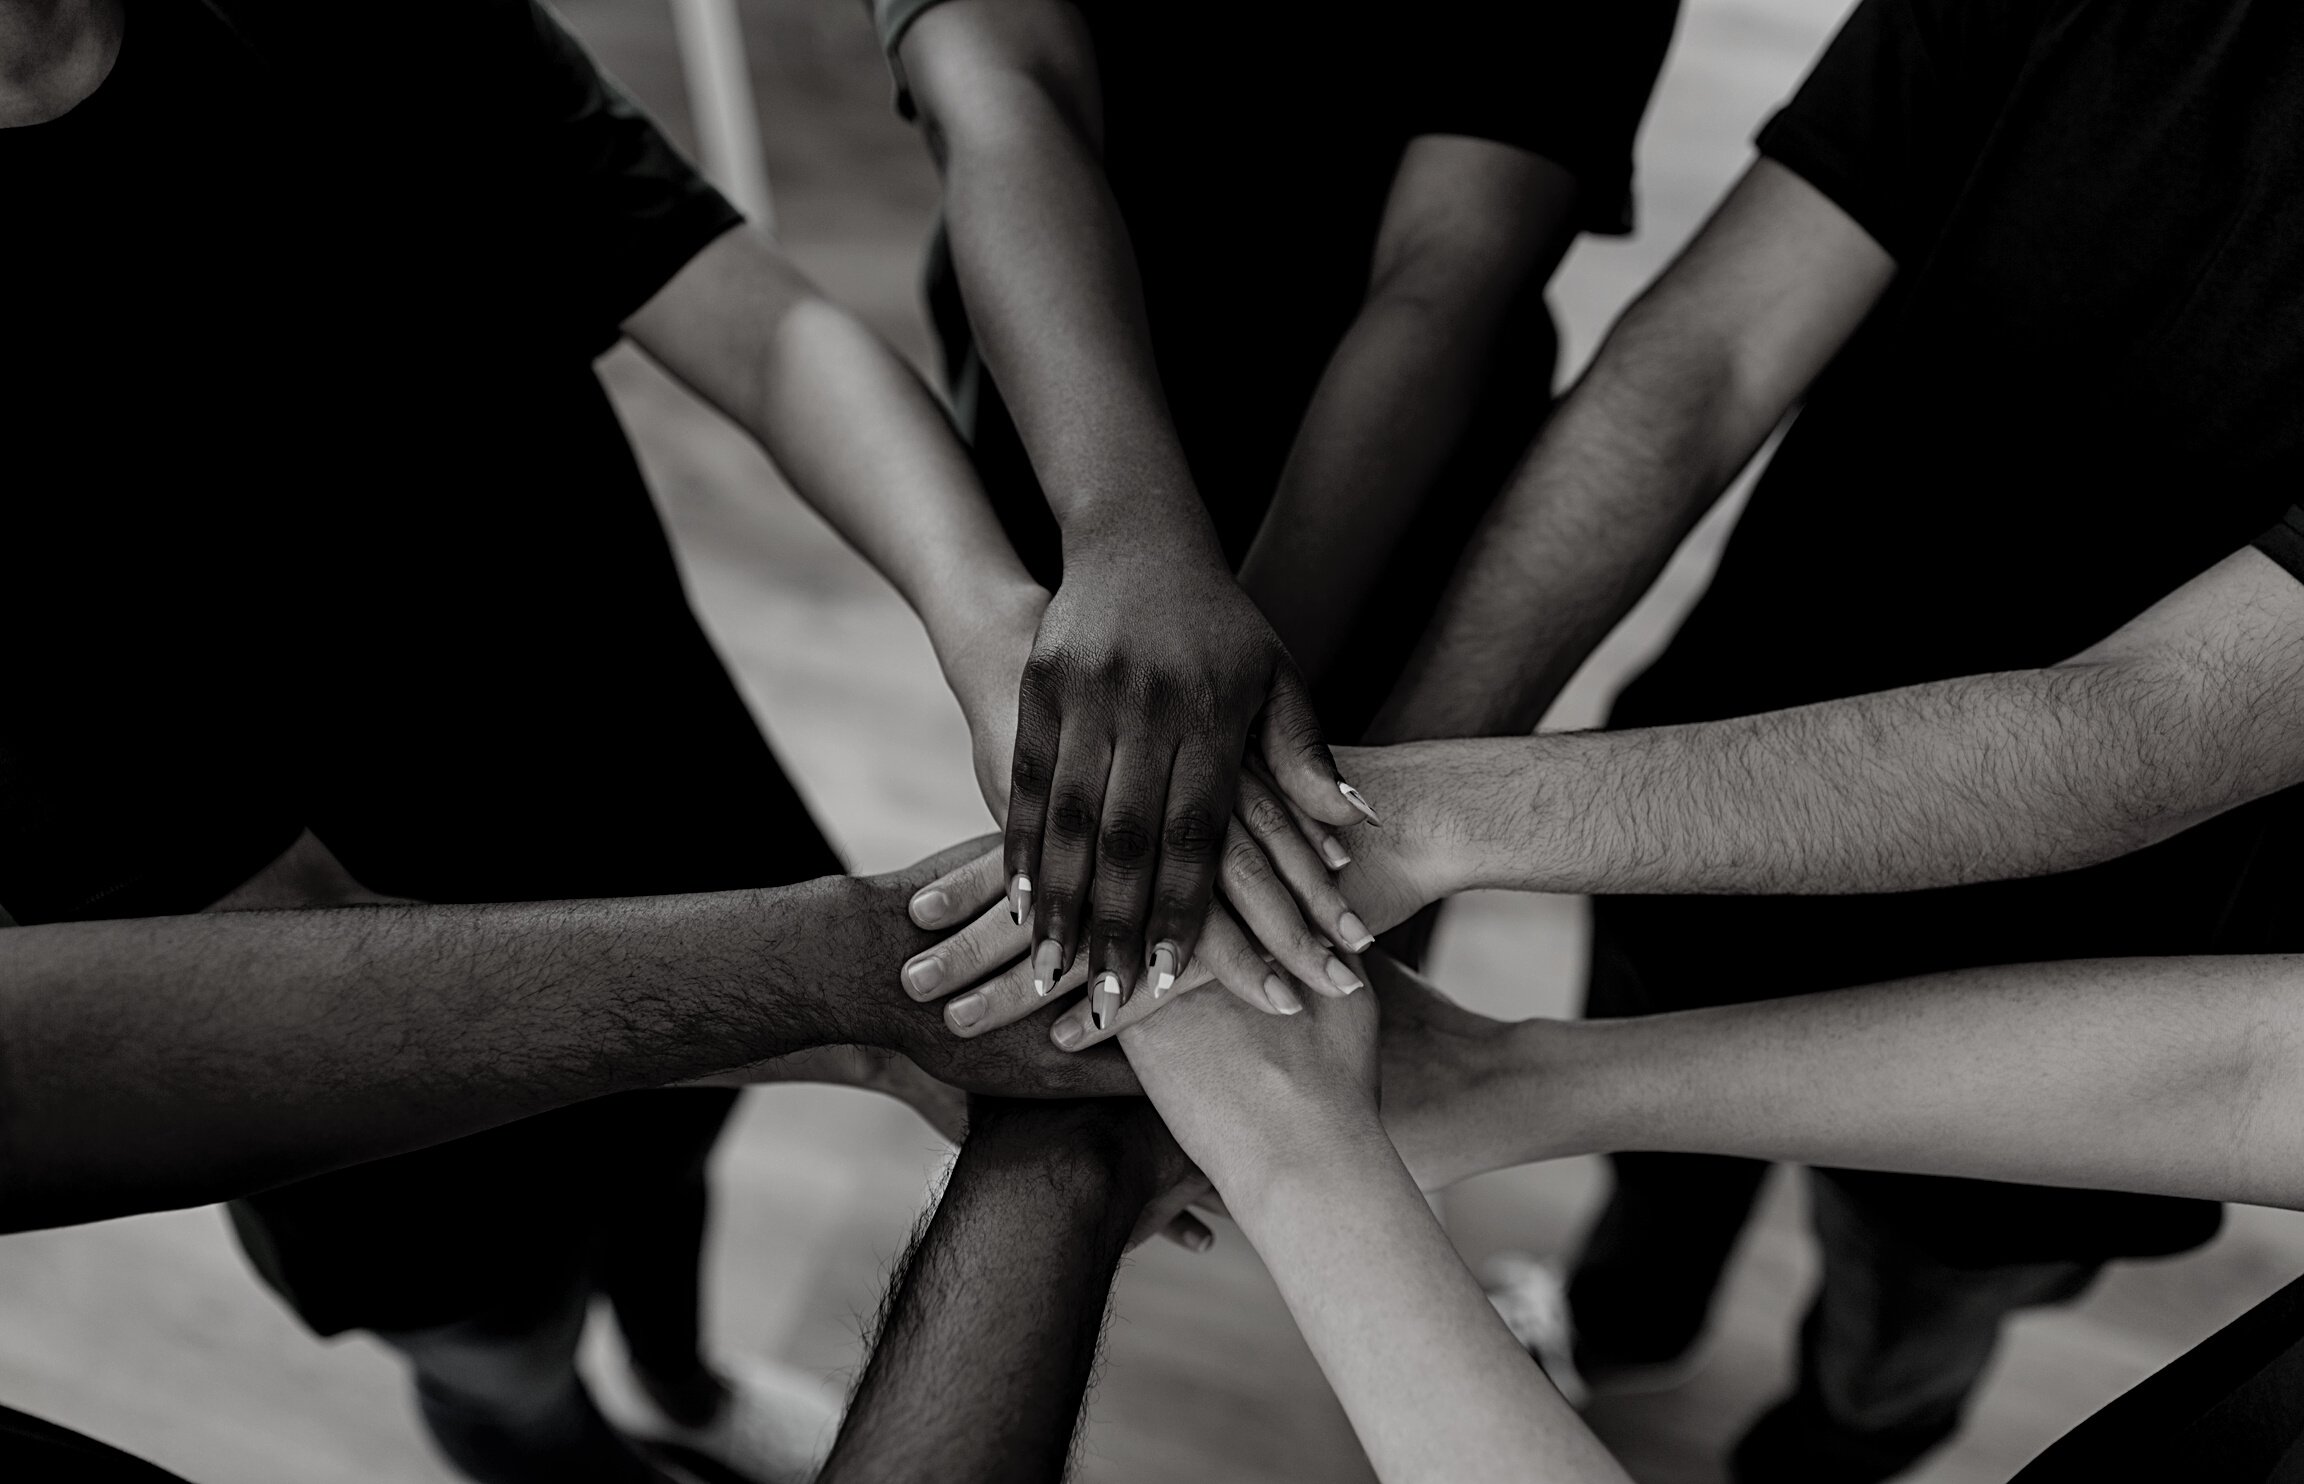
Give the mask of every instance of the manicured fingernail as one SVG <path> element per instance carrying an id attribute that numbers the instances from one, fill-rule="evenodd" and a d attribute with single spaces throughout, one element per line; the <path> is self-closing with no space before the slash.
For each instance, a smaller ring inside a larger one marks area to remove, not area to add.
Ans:
<path id="1" fill-rule="evenodd" d="M 933 955 L 925 955 L 909 962 L 902 972 L 909 991 L 916 997 L 926 997 L 942 984 L 945 977 L 944 966 L 940 958 Z"/>
<path id="2" fill-rule="evenodd" d="M 972 1027 L 982 1020 L 988 1008 L 988 998 L 981 991 L 969 993 L 951 1001 L 945 1010 L 949 1021 L 958 1028 L 964 1029 Z"/>
<path id="3" fill-rule="evenodd" d="M 1195 1253 L 1204 1253 L 1212 1246 L 1214 1237 L 1212 1232 L 1204 1228 L 1194 1228 L 1185 1232 L 1183 1240 L 1188 1249 Z"/>
<path id="4" fill-rule="evenodd" d="M 1020 873 L 1013 877 L 1009 890 L 1009 905 L 1015 925 L 1023 926 L 1029 913 L 1032 884 L 1028 876 Z"/>
<path id="5" fill-rule="evenodd" d="M 1108 1029 L 1119 1008 L 1122 989 L 1121 982 L 1117 973 L 1107 971 L 1097 976 L 1091 997 L 1091 1007 L 1096 1027 L 1099 1031 Z"/>
<path id="6" fill-rule="evenodd" d="M 1070 1014 L 1056 1023 L 1052 1032 L 1052 1038 L 1061 1049 L 1071 1050 L 1077 1048 L 1084 1038 L 1085 1032 L 1077 1018 Z"/>
<path id="7" fill-rule="evenodd" d="M 1153 987 L 1153 996 L 1156 1000 L 1174 985 L 1180 954 L 1173 943 L 1164 941 L 1156 946 L 1153 955 L 1154 982 Z"/>
<path id="8" fill-rule="evenodd" d="M 1363 952 L 1375 942 L 1374 936 L 1369 933 L 1363 921 L 1353 912 L 1348 911 L 1340 917 L 1338 924 L 1339 934 L 1354 952 Z"/>
<path id="9" fill-rule="evenodd" d="M 1339 960 L 1332 957 L 1326 961 L 1325 970 L 1327 977 L 1331 983 L 1347 995 L 1363 987 L 1362 981 L 1344 964 Z"/>
<path id="10" fill-rule="evenodd" d="M 1351 864 L 1352 858 L 1341 842 L 1332 836 L 1322 836 L 1320 850 L 1331 870 L 1340 870 Z"/>
<path id="11" fill-rule="evenodd" d="M 1381 822 L 1376 813 L 1357 789 L 1339 778 L 1337 785 L 1343 797 L 1359 811 L 1370 824 L 1381 827 Z"/>
<path id="12" fill-rule="evenodd" d="M 1303 1008 L 1302 1002 L 1279 974 L 1268 974 L 1262 986 L 1268 1002 L 1276 1012 L 1285 1015 L 1299 1014 Z"/>
<path id="13" fill-rule="evenodd" d="M 916 923 L 929 926 L 941 924 L 950 910 L 950 899 L 942 889 L 933 887 L 923 889 L 915 895 L 910 904 L 910 913 Z"/>
<path id="14" fill-rule="evenodd" d="M 1063 959 L 1061 945 L 1054 939 L 1042 941 L 1035 955 L 1033 985 L 1036 995 L 1046 998 L 1062 975 Z"/>

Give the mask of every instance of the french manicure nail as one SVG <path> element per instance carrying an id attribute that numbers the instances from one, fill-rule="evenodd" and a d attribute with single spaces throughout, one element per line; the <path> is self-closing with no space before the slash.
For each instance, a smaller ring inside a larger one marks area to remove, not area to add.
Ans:
<path id="1" fill-rule="evenodd" d="M 1032 884 L 1028 876 L 1018 872 L 1011 881 L 1009 891 L 1009 905 L 1016 926 L 1023 926 L 1029 913 Z"/>
<path id="2" fill-rule="evenodd" d="M 1084 1038 L 1084 1029 L 1074 1015 L 1069 1014 L 1064 1018 L 1058 1021 L 1052 1030 L 1052 1038 L 1059 1047 L 1070 1051 L 1078 1046 Z"/>
<path id="3" fill-rule="evenodd" d="M 1036 995 L 1044 998 L 1050 993 L 1062 975 L 1063 961 L 1061 945 L 1051 938 L 1042 942 L 1035 954 L 1033 986 Z"/>
<path id="4" fill-rule="evenodd" d="M 911 916 L 915 922 L 925 925 L 942 924 L 950 910 L 950 898 L 941 888 L 929 887 L 918 892 L 910 903 Z"/>
<path id="5" fill-rule="evenodd" d="M 1164 941 L 1156 946 L 1153 956 L 1154 979 L 1153 996 L 1156 1000 L 1174 985 L 1180 955 L 1174 943 Z"/>
<path id="6" fill-rule="evenodd" d="M 1363 952 L 1375 942 L 1374 936 L 1369 933 L 1363 921 L 1354 912 L 1346 911 L 1338 921 L 1339 934 L 1354 952 Z"/>
<path id="7" fill-rule="evenodd" d="M 1107 971 L 1097 976 L 1091 997 L 1091 1006 L 1096 1028 L 1100 1031 L 1108 1029 L 1119 1008 L 1121 992 L 1121 983 L 1116 973 Z"/>
<path id="8" fill-rule="evenodd" d="M 1357 789 L 1339 778 L 1337 785 L 1342 796 L 1360 812 L 1370 824 L 1381 827 L 1381 822 L 1376 813 Z"/>
<path id="9" fill-rule="evenodd" d="M 957 1027 L 964 1029 L 972 1027 L 982 1020 L 988 1007 L 987 997 L 980 991 L 964 995 L 950 1002 L 946 1011 L 948 1019 Z"/>
<path id="10" fill-rule="evenodd" d="M 1352 858 L 1341 842 L 1332 836 L 1322 836 L 1320 849 L 1324 859 L 1331 870 L 1340 870 L 1351 864 Z"/>
<path id="11" fill-rule="evenodd" d="M 902 971 L 909 991 L 917 997 L 926 997 L 942 984 L 945 976 L 943 963 L 940 958 L 931 955 L 913 959 Z"/>
<path id="12" fill-rule="evenodd" d="M 1325 964 L 1325 972 L 1330 982 L 1347 995 L 1362 987 L 1362 981 L 1345 965 L 1340 960 L 1330 957 Z"/>
<path id="13" fill-rule="evenodd" d="M 1302 1012 L 1303 1006 L 1301 1001 L 1279 974 L 1268 974 L 1263 983 L 1262 987 L 1268 1002 L 1274 1010 L 1283 1015 L 1294 1015 Z"/>

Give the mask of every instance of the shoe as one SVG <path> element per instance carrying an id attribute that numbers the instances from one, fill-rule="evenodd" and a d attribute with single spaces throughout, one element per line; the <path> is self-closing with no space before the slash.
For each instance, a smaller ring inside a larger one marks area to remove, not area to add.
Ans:
<path id="1" fill-rule="evenodd" d="M 1516 1339 L 1530 1352 L 1571 1406 L 1581 1409 L 1600 1397 L 1653 1394 L 1678 1388 L 1702 1369 L 1703 1356 L 1695 1347 L 1665 1361 L 1629 1363 L 1578 1361 L 1576 1332 L 1564 1274 L 1555 1266 L 1524 1253 L 1510 1252 L 1497 1255 L 1482 1266 L 1480 1277 L 1491 1302 Z"/>
<path id="2" fill-rule="evenodd" d="M 1491 1303 L 1515 1339 L 1530 1353 L 1570 1406 L 1581 1410 L 1592 1394 L 1574 1361 L 1574 1330 L 1563 1278 L 1554 1266 L 1524 1253 L 1508 1252 L 1494 1256 L 1481 1266 L 1479 1277 Z"/>
<path id="3" fill-rule="evenodd" d="M 681 1423 L 663 1412 L 625 1366 L 615 1366 L 614 1384 L 599 1387 L 602 1410 L 654 1462 L 679 1476 L 717 1484 L 736 1479 L 746 1484 L 805 1484 L 814 1479 L 831 1451 L 842 1415 L 842 1399 L 827 1385 L 803 1371 L 760 1357 L 750 1357 L 714 1367 L 727 1386 L 727 1400 L 712 1421 L 699 1426 Z"/>

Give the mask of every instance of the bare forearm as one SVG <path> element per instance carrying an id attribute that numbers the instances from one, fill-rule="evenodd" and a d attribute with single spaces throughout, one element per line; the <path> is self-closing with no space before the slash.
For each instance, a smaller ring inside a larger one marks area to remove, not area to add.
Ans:
<path id="1" fill-rule="evenodd" d="M 1488 361 L 1494 313 L 1472 313 L 1486 305 L 1437 305 L 1406 296 L 1372 298 L 1338 346 L 1307 411 L 1275 495 L 1240 577 L 1307 677 L 1315 683 L 1325 674 L 1350 624 L 1378 581 L 1388 553 L 1409 527 L 1469 420 Z"/>
<path id="2" fill-rule="evenodd" d="M 341 908 L 59 925 L 0 931 L 0 1225 L 21 1228 L 224 1198 L 282 1180 L 439 1141 L 592 1096 L 712 1073 L 805 1046 L 846 1039 L 841 1007 L 819 992 L 819 979 L 840 953 L 865 953 L 853 884 L 836 879 L 780 892 L 514 906 Z"/>
<path id="3" fill-rule="evenodd" d="M 935 1212 L 891 1288 L 878 1339 L 820 1483 L 934 1481 L 940 1484 L 1026 1484 L 1063 1478 L 1082 1399 L 1091 1376 L 1113 1273 L 1148 1192 L 1119 1153 L 1095 1136 L 1059 1142 L 1033 1136 L 1034 1113 L 989 1120 L 980 1113 Z"/>
<path id="4" fill-rule="evenodd" d="M 2290 956 L 2080 962 L 1984 969 L 1855 990 L 1633 1020 L 1515 1028 L 1515 1074 L 1493 1079 L 1464 1116 L 1463 1137 L 1493 1151 L 1491 1166 L 1604 1148 L 1705 1152 L 1820 1164 L 2304 1206 L 2304 1036 L 2296 1009 L 2304 989 L 2304 961 Z"/>
<path id="5" fill-rule="evenodd" d="M 942 408 L 888 346 L 843 310 L 814 298 L 783 316 L 769 345 L 754 425 L 762 442 L 797 488 L 898 590 L 923 621 L 948 678 L 961 690 L 988 668 L 978 662 L 986 645 L 1031 630 L 1045 597 L 1016 557 Z M 1012 673 L 1002 705 L 1015 704 Z"/>
<path id="6" fill-rule="evenodd" d="M 1690 335 L 1657 306 L 1636 306 L 1612 336 L 1595 366 L 1563 406 L 1476 535 L 1404 679 L 1374 726 L 1378 740 L 1520 734 L 1530 732 L 1585 657 L 1651 585 L 1678 543 L 1765 437 L 1773 420 L 1742 409 L 1734 395 L 1726 348 Z"/>
<path id="7" fill-rule="evenodd" d="M 1380 1132 L 1373 1130 L 1324 1154 L 1234 1185 L 1248 1193 L 1227 1203 L 1268 1265 L 1313 1353 L 1339 1397 L 1379 1478 L 1389 1484 L 1412 1480 L 1621 1480 L 1625 1476 L 1502 1325 Z"/>
<path id="8" fill-rule="evenodd" d="M 1050 96 L 1019 80 L 977 106 L 999 122 L 950 131 L 944 156 L 945 208 L 958 274 L 980 350 L 1007 404 L 1069 547 L 1129 532 L 1160 544 L 1164 558 L 1222 562 L 1160 388 L 1134 252 L 1090 141 Z"/>
<path id="9" fill-rule="evenodd" d="M 2096 863 L 2144 846 L 2294 781 L 2289 706 L 2240 695 L 2158 660 L 2081 664 L 1977 676 L 1722 721 L 1675 727 L 1446 744 L 1415 755 L 1444 779 L 1434 796 L 1468 853 L 1467 883 L 1559 892 L 1824 894 L 1908 890 L 2050 873 Z"/>

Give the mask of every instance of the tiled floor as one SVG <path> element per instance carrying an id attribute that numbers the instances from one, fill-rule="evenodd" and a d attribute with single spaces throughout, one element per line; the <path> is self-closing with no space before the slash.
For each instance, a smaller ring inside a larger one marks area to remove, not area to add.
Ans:
<path id="1" fill-rule="evenodd" d="M 215 1212 L 189 1212 L 0 1240 L 0 1397 L 142 1451 L 205 1484 L 407 1484 L 450 1478 L 424 1451 L 389 1359 L 363 1340 L 316 1346 L 247 1278 Z M 777 483 L 760 457 L 628 352 L 606 368 L 687 558 L 693 592 L 803 788 L 857 868 L 888 868 L 983 827 L 958 712 L 943 693 L 918 628 L 894 597 Z M 1344 1481 L 1367 1476 L 1349 1435 L 1253 1255 L 1229 1232 L 1209 1257 L 1152 1247 L 1122 1276 L 1107 1368 L 1093 1405 L 1083 1477 L 1092 1481 Z M 722 1205 L 712 1256 L 719 1341 L 834 1374 L 855 1364 L 857 1333 L 940 1157 L 933 1137 L 901 1110 L 847 1091 L 780 1088 L 754 1092 L 718 1166 Z M 818 278 L 917 356 L 926 348 L 912 289 L 934 183 L 914 140 L 887 112 L 885 87 L 855 0 L 743 0 L 784 239 Z M 2085 1412 L 2304 1267 L 2304 1221 L 2282 1213 L 2238 1212 L 2227 1237 L 2199 1257 L 2118 1272 L 2081 1307 L 2020 1323 L 1966 1434 L 1918 1477 L 1940 1484 L 1996 1481 Z M 1557 292 L 1573 355 L 1587 355 L 1613 312 L 1688 232 L 1745 159 L 1750 128 L 1797 77 L 1846 0 L 1692 0 L 1642 148 L 1642 235 L 1578 248 Z M 1812 1262 L 1789 1179 L 1776 1187 L 1723 1296 L 1709 1366 L 1681 1392 L 1604 1410 L 1597 1420 L 1646 1482 L 1717 1480 L 1719 1451 L 1779 1384 Z M 1485 897 L 1454 913 L 1436 965 L 1441 981 L 1478 1007 L 1502 1014 L 1563 1013 L 1572 1002 L 1582 931 L 1575 902 Z M 1446 1199 L 1447 1216 L 1471 1259 L 1513 1244 L 1553 1251 L 1572 1240 L 1601 1178 L 1586 1162 L 1473 1181 Z M 563 11 L 641 98 L 685 133 L 677 63 L 662 0 L 564 0 Z M 1585 724 L 1697 586 L 1722 528 L 1714 521 L 1564 702 L 1557 721 Z"/>

